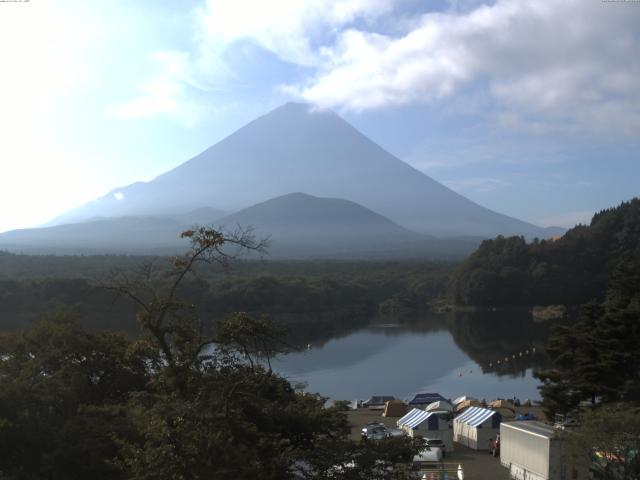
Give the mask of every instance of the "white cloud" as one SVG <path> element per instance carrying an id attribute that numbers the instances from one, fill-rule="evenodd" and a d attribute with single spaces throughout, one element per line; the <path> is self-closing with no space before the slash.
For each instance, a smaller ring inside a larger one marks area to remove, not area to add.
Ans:
<path id="1" fill-rule="evenodd" d="M 169 77 L 161 76 L 144 85 L 139 88 L 143 95 L 117 105 L 112 105 L 107 107 L 107 113 L 126 118 L 135 118 L 146 117 L 162 113 L 173 113 L 178 107 L 177 97 L 183 94 L 184 89 L 180 83 L 174 81 Z"/>
<path id="2" fill-rule="evenodd" d="M 393 5 L 400 2 L 389 0 L 274 0 L 268 2 L 251 0 L 208 0 L 203 8 L 198 11 L 199 32 L 205 50 L 219 51 L 240 40 L 250 40 L 279 56 L 283 60 L 302 65 L 317 65 L 322 61 L 321 56 L 313 44 L 317 37 L 349 24 L 358 18 L 373 19 L 392 10 Z"/>
<path id="3" fill-rule="evenodd" d="M 158 51 L 152 55 L 152 59 L 156 61 L 159 73 L 149 81 L 138 86 L 139 95 L 133 98 L 120 103 L 106 105 L 105 112 L 109 115 L 129 119 L 147 118 L 159 115 L 164 115 L 172 118 L 185 126 L 192 126 L 207 110 L 206 105 L 200 104 L 192 94 L 192 91 L 205 91 L 206 87 L 197 83 L 193 73 L 193 67 L 189 60 L 189 54 L 185 52 Z"/>
<path id="4" fill-rule="evenodd" d="M 486 83 L 489 87 L 486 92 L 520 129 L 538 130 L 568 124 L 633 132 L 640 128 L 640 93 L 636 79 L 640 77 L 640 58 L 637 54 L 639 44 L 637 34 L 640 21 L 640 10 L 637 6 L 579 0 L 539 0 L 535 1 L 499 0 L 493 5 L 423 15 L 405 34 L 394 36 L 350 28 L 341 32 L 336 42 L 317 50 L 323 58 L 322 66 L 306 84 L 285 86 L 285 90 L 324 106 L 360 110 L 419 102 L 431 102 L 451 96 L 477 81 Z M 529 116 L 542 115 L 543 122 L 530 120 Z"/>
<path id="5" fill-rule="evenodd" d="M 138 86 L 140 95 L 120 103 L 108 105 L 105 110 L 108 114 L 124 118 L 145 118 L 160 115 L 172 117 L 188 125 L 194 124 L 205 110 L 196 98 L 201 92 L 224 91 L 239 87 L 234 68 L 240 61 L 237 55 L 230 55 L 229 51 L 234 47 L 247 42 L 267 50 L 283 60 L 294 64 L 319 68 L 324 59 L 321 44 L 326 37 L 332 43 L 343 27 L 357 20 L 369 22 L 390 11 L 397 5 L 415 0 L 275 0 L 268 2 L 249 0 L 208 0 L 199 8 L 194 11 L 194 43 L 191 50 L 164 50 L 152 52 L 151 56 L 156 62 L 158 71 L 148 82 Z"/>
<path id="6" fill-rule="evenodd" d="M 489 3 L 476 0 L 449 0 L 449 9 L 417 15 L 404 12 L 404 5 L 420 4 L 414 0 L 274 0 L 266 3 L 253 0 L 207 0 L 194 13 L 194 43 L 190 51 L 157 51 L 153 55 L 161 71 L 139 88 L 141 95 L 107 108 L 110 113 L 131 119 L 167 114 L 190 124 L 197 120 L 194 97 L 199 93 L 239 86 L 233 71 L 243 62 L 251 62 L 250 56 L 233 48 L 247 44 L 259 46 L 287 62 L 306 67 L 307 79 L 280 86 L 281 92 L 329 108 L 357 111 L 422 102 L 437 102 L 463 96 L 469 87 L 487 100 L 475 109 L 490 116 L 498 128 L 542 136 L 551 132 L 572 133 L 587 130 L 613 131 L 634 135 L 640 128 L 640 90 L 636 87 L 640 72 L 638 30 L 640 7 L 593 0 L 498 0 Z"/>

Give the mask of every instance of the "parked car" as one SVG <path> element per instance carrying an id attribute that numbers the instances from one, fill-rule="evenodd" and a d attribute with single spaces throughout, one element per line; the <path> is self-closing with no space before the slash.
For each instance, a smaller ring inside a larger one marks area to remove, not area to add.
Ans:
<path id="1" fill-rule="evenodd" d="M 379 427 L 385 427 L 384 423 L 383 423 L 379 421 L 374 421 L 376 422 L 370 422 L 365 425 L 362 429 L 363 432 L 370 428 Z"/>
<path id="2" fill-rule="evenodd" d="M 396 428 L 390 428 L 392 429 L 387 429 L 386 432 L 387 437 L 392 438 L 397 438 L 406 436 L 406 432 L 404 430 Z"/>
<path id="3" fill-rule="evenodd" d="M 385 427 L 375 427 L 368 432 L 366 436 L 366 440 L 380 440 L 388 437 L 388 435 Z"/>
<path id="4" fill-rule="evenodd" d="M 380 422 L 371 422 L 361 429 L 361 436 L 362 440 L 378 440 L 386 437 L 386 428 L 384 424 Z"/>
<path id="5" fill-rule="evenodd" d="M 425 438 L 427 445 L 428 446 L 432 448 L 440 448 L 442 452 L 442 457 L 446 457 L 446 446 L 442 440 L 440 439 L 431 439 Z"/>
<path id="6" fill-rule="evenodd" d="M 414 456 L 413 460 L 414 466 L 421 467 L 425 464 L 429 465 L 435 462 L 441 462 L 443 457 L 441 449 L 436 447 L 432 448 L 427 446 L 425 449 L 421 450 L 418 454 Z"/>

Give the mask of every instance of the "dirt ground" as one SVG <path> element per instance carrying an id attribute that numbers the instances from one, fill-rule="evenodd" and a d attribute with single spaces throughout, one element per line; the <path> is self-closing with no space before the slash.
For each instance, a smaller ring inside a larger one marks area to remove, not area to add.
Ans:
<path id="1" fill-rule="evenodd" d="M 454 473 L 460 464 L 463 468 L 465 480 L 509 480 L 509 475 L 508 470 L 500 465 L 499 458 L 494 458 L 486 451 L 476 451 L 463 446 L 456 443 L 453 452 L 448 453 L 444 461 L 446 470 L 451 473 L 449 477 L 453 480 L 457 478 Z M 382 410 L 359 409 L 348 412 L 348 417 L 352 426 L 351 433 L 351 438 L 355 441 L 360 441 L 360 434 L 361 428 L 370 422 L 376 421 L 380 421 L 390 428 L 395 428 L 398 417 L 390 418 L 382 416 Z"/>
<path id="2" fill-rule="evenodd" d="M 361 429 L 368 423 L 378 421 L 383 423 L 388 428 L 396 428 L 396 423 L 399 417 L 386 417 L 382 416 L 382 410 L 370 410 L 365 408 L 361 408 L 356 410 L 352 410 L 347 413 L 352 428 L 351 431 L 351 439 L 355 441 L 361 441 Z"/>
<path id="3" fill-rule="evenodd" d="M 462 465 L 465 480 L 509 480 L 509 470 L 500 465 L 500 459 L 492 457 L 487 451 L 476 451 L 455 443 L 454 453 L 447 455 L 446 462 L 456 464 Z"/>

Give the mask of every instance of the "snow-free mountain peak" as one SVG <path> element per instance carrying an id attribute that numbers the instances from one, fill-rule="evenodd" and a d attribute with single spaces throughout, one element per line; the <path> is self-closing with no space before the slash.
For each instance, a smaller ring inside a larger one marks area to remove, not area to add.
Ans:
<path id="1" fill-rule="evenodd" d="M 469 235 L 491 237 L 497 234 L 517 234 L 543 237 L 547 236 L 544 229 L 486 209 L 460 195 L 390 154 L 358 131 L 337 114 L 305 104 L 288 103 L 254 120 L 192 159 L 146 183 L 138 183 L 116 189 L 112 193 L 69 212 L 56 219 L 57 223 L 79 222 L 96 216 L 151 215 L 171 215 L 208 205 L 223 211 L 232 212 L 291 192 L 300 191 L 319 197 L 339 198 L 355 202 L 407 228 L 418 232 L 442 236 Z"/>

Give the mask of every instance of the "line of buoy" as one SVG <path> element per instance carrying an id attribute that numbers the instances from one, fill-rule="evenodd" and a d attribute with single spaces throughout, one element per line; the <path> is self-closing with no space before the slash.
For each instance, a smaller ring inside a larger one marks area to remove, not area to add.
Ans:
<path id="1" fill-rule="evenodd" d="M 514 360 L 517 358 L 521 358 L 525 355 L 536 352 L 536 348 L 531 346 L 531 349 L 526 349 L 522 351 L 512 354 L 511 357 L 505 356 L 503 360 L 497 360 L 494 365 L 494 362 L 489 362 L 488 367 L 490 368 L 501 365 L 502 362 L 507 363 L 510 359 Z M 459 372 L 459 377 L 463 376 L 463 372 Z M 471 369 L 468 373 L 472 373 Z"/>
<path id="2" fill-rule="evenodd" d="M 511 359 L 514 360 L 517 358 L 520 358 L 530 353 L 534 353 L 536 352 L 536 348 L 535 347 L 531 347 L 531 349 L 526 349 L 523 351 L 518 352 L 511 355 Z M 497 360 L 495 363 L 496 366 L 501 364 L 502 362 L 506 363 L 510 360 L 510 356 L 506 356 L 503 360 Z M 489 369 L 490 367 L 491 369 L 494 365 L 493 361 L 488 364 Z M 461 373 L 460 376 L 462 376 Z"/>

